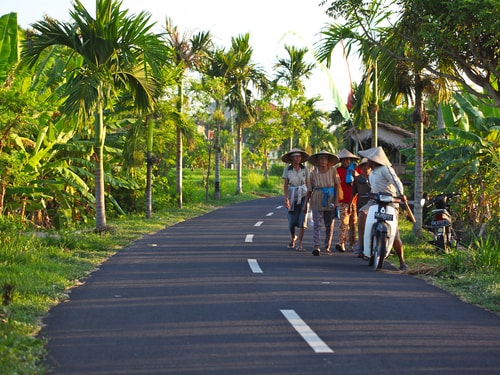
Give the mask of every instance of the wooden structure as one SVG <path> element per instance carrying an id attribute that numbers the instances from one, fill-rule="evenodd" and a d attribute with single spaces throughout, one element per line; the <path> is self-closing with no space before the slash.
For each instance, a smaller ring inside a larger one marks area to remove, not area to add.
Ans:
<path id="1" fill-rule="evenodd" d="M 380 122 L 378 124 L 378 145 L 383 148 L 397 173 L 397 174 L 401 176 L 405 174 L 405 158 L 400 152 L 400 150 L 414 147 L 415 141 L 415 134 L 399 127 Z M 372 143 L 371 141 L 372 135 L 371 129 L 359 130 L 352 128 L 345 132 L 346 138 L 351 140 L 354 146 L 355 152 L 370 148 Z"/>

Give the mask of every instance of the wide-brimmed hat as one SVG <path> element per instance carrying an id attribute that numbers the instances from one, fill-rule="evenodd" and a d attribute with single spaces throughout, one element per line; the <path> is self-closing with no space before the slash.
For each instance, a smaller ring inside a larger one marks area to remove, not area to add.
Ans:
<path id="1" fill-rule="evenodd" d="M 319 167 L 319 158 L 322 156 L 327 156 L 328 158 L 329 165 L 332 166 L 338 163 L 340 161 L 339 160 L 338 156 L 331 153 L 325 150 L 322 150 L 317 153 L 312 155 L 309 157 L 308 162 L 312 164 L 317 167 L 318 165 Z"/>
<path id="2" fill-rule="evenodd" d="M 363 157 L 365 157 L 370 160 L 378 164 L 383 165 L 390 166 L 392 165 L 388 158 L 387 157 L 382 147 L 378 146 L 378 147 L 368 149 L 363 151 L 359 151 L 359 154 Z"/>
<path id="3" fill-rule="evenodd" d="M 293 148 L 293 149 L 283 155 L 281 159 L 284 162 L 290 164 L 294 161 L 292 161 L 292 156 L 294 156 L 296 154 L 300 154 L 301 156 L 301 163 L 303 163 L 308 160 L 309 155 L 304 151 L 298 148 Z"/>
<path id="4" fill-rule="evenodd" d="M 341 159 L 349 158 L 350 159 L 360 159 L 360 158 L 352 153 L 346 149 L 344 148 L 341 152 L 337 154 L 338 158 Z"/>
<path id="5" fill-rule="evenodd" d="M 368 163 L 368 159 L 365 157 L 363 157 L 359 163 L 358 166 L 361 166 Z"/>

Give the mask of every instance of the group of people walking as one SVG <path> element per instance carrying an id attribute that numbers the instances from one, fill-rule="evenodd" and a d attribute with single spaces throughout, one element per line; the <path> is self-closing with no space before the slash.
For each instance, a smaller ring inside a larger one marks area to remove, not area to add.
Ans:
<path id="1" fill-rule="evenodd" d="M 310 156 L 303 150 L 295 148 L 283 155 L 281 160 L 287 164 L 283 172 L 285 205 L 288 210 L 288 225 L 291 237 L 288 247 L 303 252 L 307 251 L 303 245 L 305 230 L 308 226 L 308 217 L 312 219 L 313 235 L 312 233 L 313 245 L 312 255 L 332 255 L 332 242 L 336 219 L 340 220 L 338 242 L 334 249 L 340 252 L 353 252 L 361 258 L 366 258 L 363 252 L 364 225 L 369 207 L 376 203 L 369 199 L 369 193 L 389 193 L 406 199 L 403 192 L 403 185 L 397 176 L 382 148 L 378 147 L 359 152 L 361 158 L 344 149 L 336 155 L 324 150 Z M 408 270 L 398 229 L 396 236 L 394 247 L 400 261 L 400 270 Z M 321 230 L 324 226 L 326 234 L 321 242 Z M 314 167 L 310 170 L 305 164 L 306 161 Z"/>

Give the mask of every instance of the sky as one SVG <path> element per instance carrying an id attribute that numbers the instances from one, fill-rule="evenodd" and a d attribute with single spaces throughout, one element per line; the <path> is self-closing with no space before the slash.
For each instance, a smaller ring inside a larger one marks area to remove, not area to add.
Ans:
<path id="1" fill-rule="evenodd" d="M 325 14 L 326 8 L 318 5 L 321 0 L 256 0 L 250 1 L 234 0 L 122 0 L 122 7 L 129 10 L 129 15 L 145 11 L 151 14 L 151 21 L 156 23 L 158 33 L 164 31 L 165 19 L 169 17 L 181 32 L 210 31 L 214 42 L 221 47 L 229 47 L 232 38 L 245 33 L 250 33 L 250 42 L 254 49 L 253 62 L 262 66 L 272 78 L 273 66 L 279 58 L 288 58 L 284 45 L 292 45 L 299 48 L 313 48 L 320 40 L 320 31 L 328 24 L 336 22 Z M 331 84 L 337 88 L 342 98 L 347 98 L 351 78 L 353 82 L 360 82 L 359 64 L 355 56 L 349 56 L 346 60 L 340 46 L 335 49 L 331 69 L 317 67 L 311 78 L 305 82 L 307 97 L 321 96 L 322 100 L 317 106 L 326 111 L 334 110 Z M 30 24 L 42 19 L 44 15 L 63 21 L 70 21 L 69 11 L 72 7 L 72 0 L 0 0 L 0 16 L 15 11 L 21 27 L 28 28 Z M 81 0 L 91 15 L 95 14 L 95 0 Z M 314 62 L 313 56 L 309 53 L 307 62 Z"/>

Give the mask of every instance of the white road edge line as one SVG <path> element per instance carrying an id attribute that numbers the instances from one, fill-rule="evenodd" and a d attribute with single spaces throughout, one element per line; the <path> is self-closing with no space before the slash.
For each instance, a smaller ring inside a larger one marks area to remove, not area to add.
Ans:
<path id="1" fill-rule="evenodd" d="M 259 221 L 253 226 L 258 227 L 260 227 L 264 222 L 263 221 Z"/>
<path id="2" fill-rule="evenodd" d="M 253 239 L 254 235 L 252 234 L 247 234 L 245 240 L 245 242 L 253 242 Z"/>
<path id="3" fill-rule="evenodd" d="M 333 350 L 324 343 L 321 339 L 300 317 L 294 310 L 280 310 L 281 312 L 293 327 L 302 337 L 310 346 L 316 353 L 333 353 Z"/>
<path id="4" fill-rule="evenodd" d="M 258 263 L 256 259 L 248 259 L 248 263 L 253 273 L 263 273 L 263 272 Z"/>

